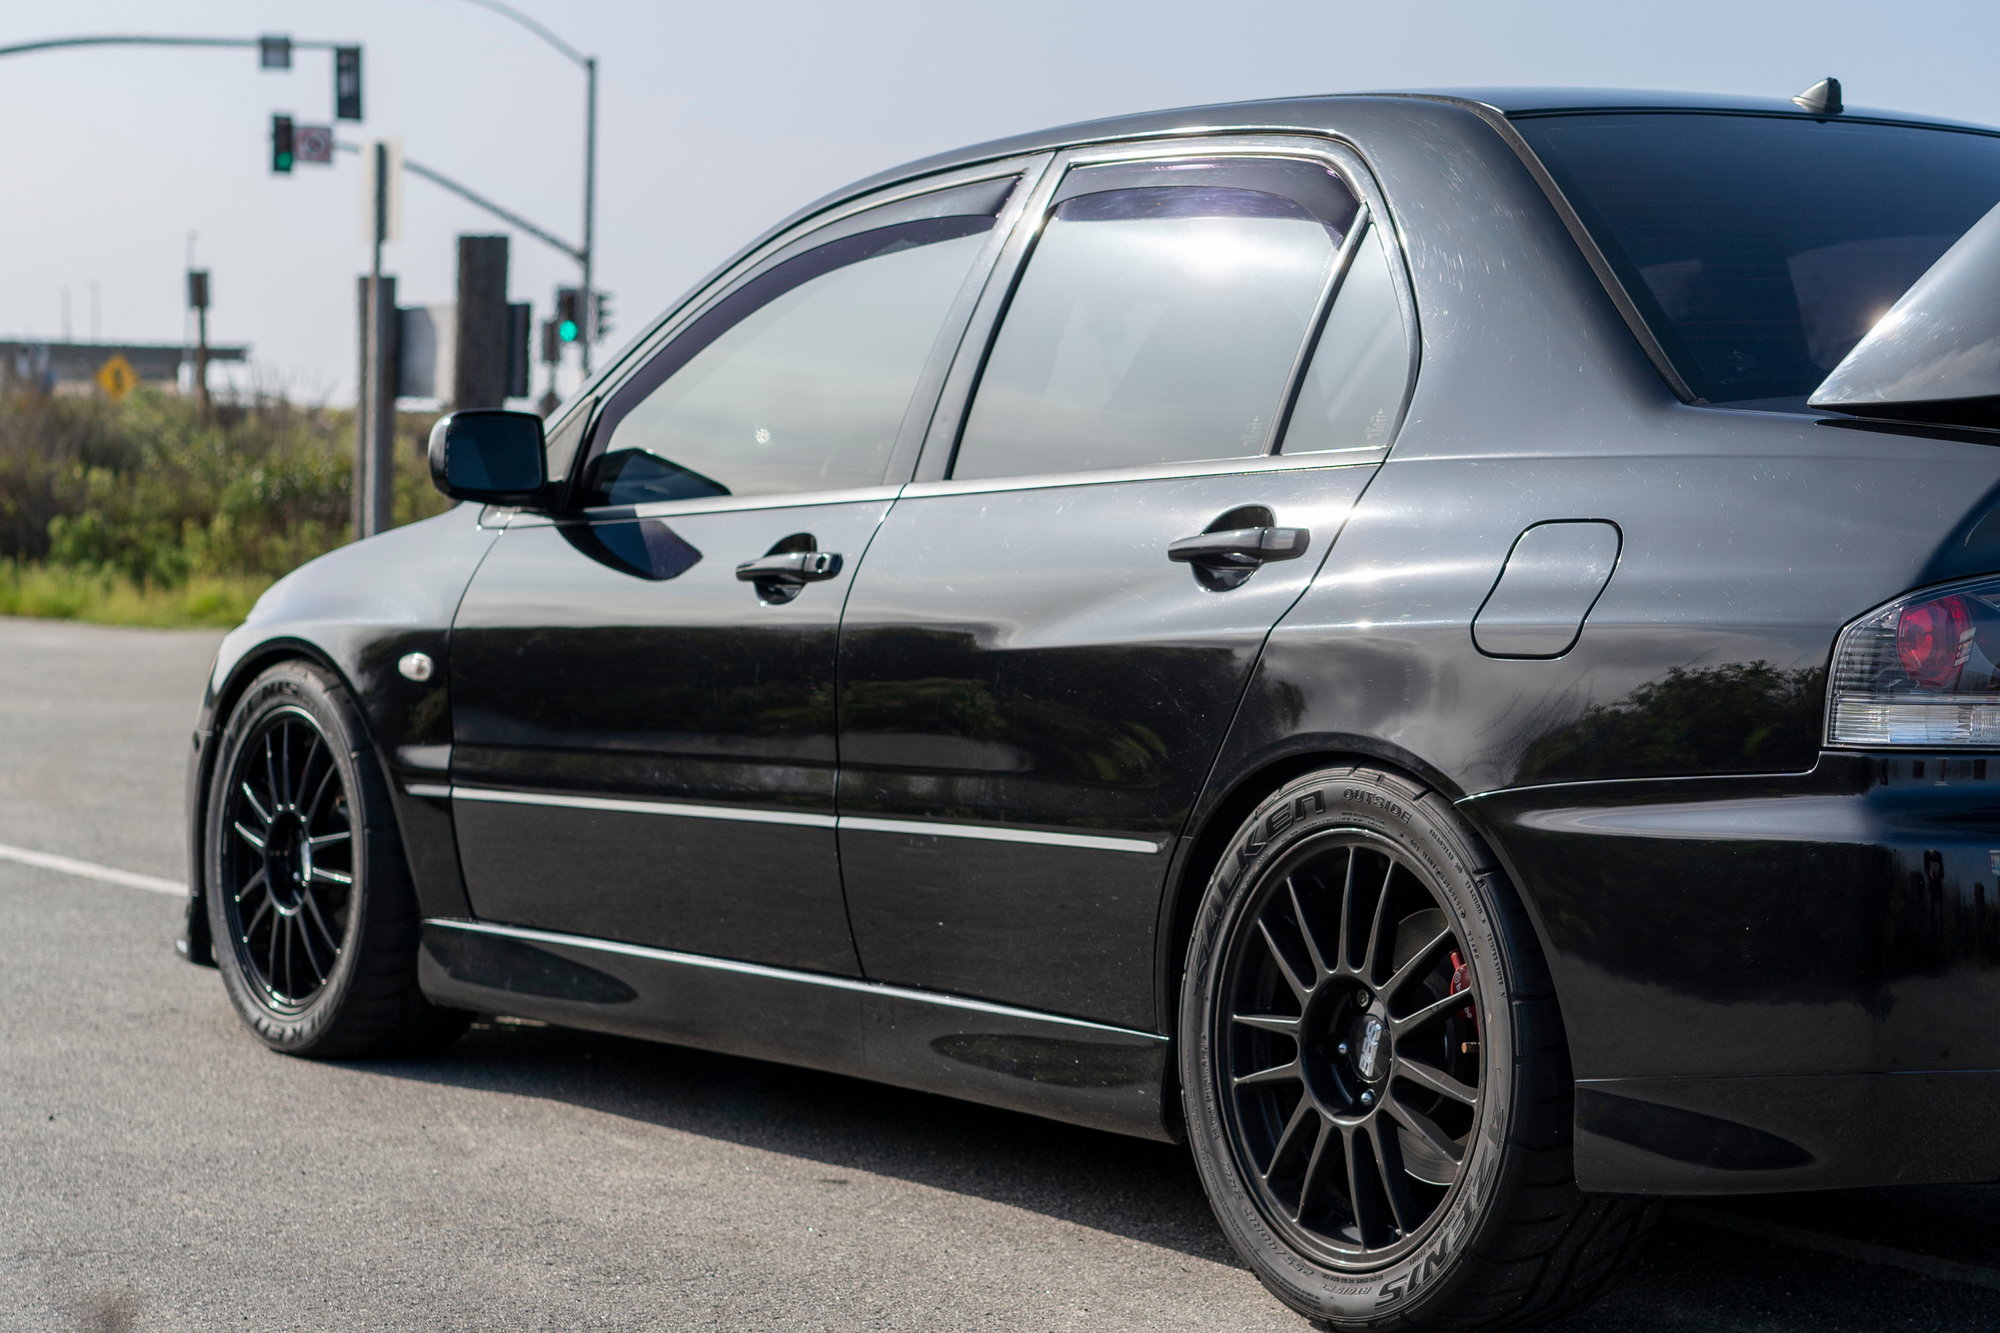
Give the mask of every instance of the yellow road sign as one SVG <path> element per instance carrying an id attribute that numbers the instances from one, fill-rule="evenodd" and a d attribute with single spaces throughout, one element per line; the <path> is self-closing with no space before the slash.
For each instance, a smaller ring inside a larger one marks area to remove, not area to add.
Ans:
<path id="1" fill-rule="evenodd" d="M 121 401 L 139 385 L 139 377 L 131 364 L 122 354 L 115 353 L 102 364 L 94 376 L 96 382 L 105 393 L 115 401 Z"/>

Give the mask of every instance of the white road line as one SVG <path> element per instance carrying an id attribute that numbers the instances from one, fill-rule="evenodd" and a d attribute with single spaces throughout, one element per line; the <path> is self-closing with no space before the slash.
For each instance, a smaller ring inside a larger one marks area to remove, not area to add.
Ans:
<path id="1" fill-rule="evenodd" d="M 56 872 L 147 891 L 184 897 L 188 894 L 186 885 L 179 882 L 118 869 L 68 857 L 4 844 L 0 844 L 0 859 Z"/>
<path id="2" fill-rule="evenodd" d="M 1950 1260 L 1878 1244 L 1829 1235 L 1702 1206 L 1680 1205 L 1671 1210 L 1668 1215 L 1693 1224 L 1733 1232 L 1868 1264 L 1899 1268 L 1930 1278 L 2000 1291 L 2000 1270 Z"/>

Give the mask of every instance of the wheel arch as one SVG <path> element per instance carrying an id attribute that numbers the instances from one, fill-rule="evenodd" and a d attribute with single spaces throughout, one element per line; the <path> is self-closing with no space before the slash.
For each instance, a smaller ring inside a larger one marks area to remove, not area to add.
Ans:
<path id="1" fill-rule="evenodd" d="M 1156 988 L 1160 1031 L 1170 1034 L 1176 1031 L 1186 952 L 1198 906 L 1224 849 L 1250 811 L 1289 781 L 1317 769 L 1352 764 L 1382 769 L 1400 775 L 1444 796 L 1498 863 L 1513 886 L 1546 957 L 1550 943 L 1538 909 L 1522 891 L 1510 860 L 1476 807 L 1444 772 L 1411 752 L 1374 738 L 1344 734 L 1298 736 L 1236 765 L 1231 773 L 1213 772 L 1176 846 L 1161 904 L 1157 930 Z M 1167 1106 L 1178 1107 L 1177 1088 L 1168 1088 Z"/>

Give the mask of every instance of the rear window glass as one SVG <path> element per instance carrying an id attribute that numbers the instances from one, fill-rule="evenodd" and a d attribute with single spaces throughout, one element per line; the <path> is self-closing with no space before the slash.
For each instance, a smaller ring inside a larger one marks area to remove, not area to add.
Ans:
<path id="1" fill-rule="evenodd" d="M 1522 118 L 1517 124 L 1610 261 L 1680 374 L 1703 401 L 1796 410 L 1872 325 L 1943 252 L 2000 200 L 2000 137 L 1950 130 L 1793 117 L 1692 113 L 1613 113 Z"/>

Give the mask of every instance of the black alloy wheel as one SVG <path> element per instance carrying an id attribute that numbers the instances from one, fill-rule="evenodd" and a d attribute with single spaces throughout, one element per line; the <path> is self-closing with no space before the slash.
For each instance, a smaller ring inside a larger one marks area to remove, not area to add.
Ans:
<path id="1" fill-rule="evenodd" d="M 298 1014 L 325 987 L 348 943 L 353 925 L 354 836 L 348 795 L 330 745 L 312 715 L 299 707 L 284 707 L 267 716 L 238 753 L 225 789 L 230 837 L 220 861 L 228 939 L 245 973 L 257 983 L 262 1000 L 276 1013 Z"/>
<path id="2" fill-rule="evenodd" d="M 1436 1330 L 1535 1324 L 1573 1310 L 1599 1293 L 1637 1249 L 1659 1210 L 1645 1202 L 1581 1194 L 1574 1181 L 1571 1076 L 1559 1010 L 1537 936 L 1497 863 L 1448 801 L 1401 776 L 1367 768 L 1328 768 L 1295 779 L 1259 802 L 1223 849 L 1192 924 L 1180 1002 L 1178 1053 L 1189 1143 L 1215 1214 L 1233 1248 L 1281 1301 L 1332 1329 Z"/>
<path id="3" fill-rule="evenodd" d="M 1388 1261 L 1417 1243 L 1458 1181 L 1480 1108 L 1479 1001 L 1459 938 L 1431 888 L 1386 840 L 1357 830 L 1332 830 L 1309 839 L 1265 873 L 1257 897 L 1245 910 L 1254 927 L 1235 932 L 1224 965 L 1229 1003 L 1215 1011 L 1232 1138 L 1266 1218 L 1298 1247 L 1336 1266 Z"/>
<path id="4" fill-rule="evenodd" d="M 335 675 L 313 664 L 290 660 L 267 669 L 246 687 L 217 739 L 205 807 L 203 896 L 218 968 L 237 1014 L 269 1047 L 291 1054 L 324 1057 L 406 1054 L 438 1048 L 461 1033 L 470 1015 L 429 1005 L 416 981 L 420 918 L 385 781 L 353 698 Z"/>

